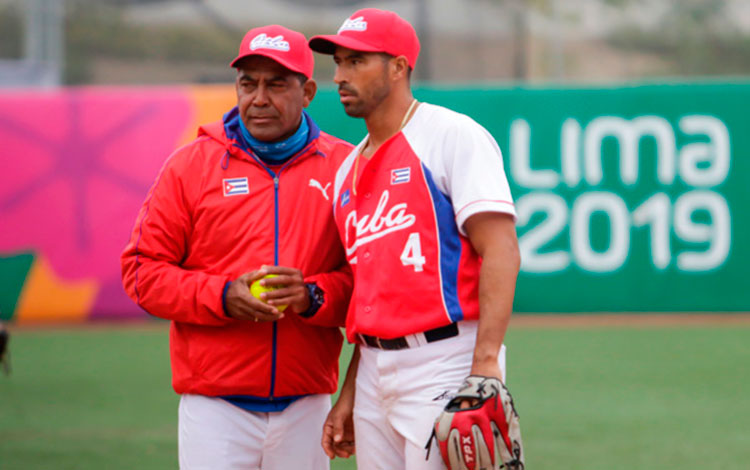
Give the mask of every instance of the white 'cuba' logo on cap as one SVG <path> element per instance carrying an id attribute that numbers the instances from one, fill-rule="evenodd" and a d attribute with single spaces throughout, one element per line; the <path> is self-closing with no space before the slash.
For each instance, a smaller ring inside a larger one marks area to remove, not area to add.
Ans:
<path id="1" fill-rule="evenodd" d="M 337 33 L 338 34 L 344 31 L 365 31 L 367 28 L 367 23 L 362 15 L 356 18 L 346 19 L 342 25 L 339 29 Z"/>
<path id="2" fill-rule="evenodd" d="M 283 36 L 279 35 L 275 37 L 268 37 L 264 32 L 252 39 L 250 46 L 250 50 L 265 49 L 271 49 L 283 51 L 289 51 L 290 47 L 289 42 L 285 41 Z"/>

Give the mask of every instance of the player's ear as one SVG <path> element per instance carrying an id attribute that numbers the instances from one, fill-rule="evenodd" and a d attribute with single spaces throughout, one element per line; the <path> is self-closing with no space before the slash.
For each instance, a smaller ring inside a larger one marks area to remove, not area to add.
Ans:
<path id="1" fill-rule="evenodd" d="M 402 55 L 394 58 L 390 61 L 391 67 L 392 76 L 394 80 L 408 79 L 409 67 L 408 59 Z"/>
<path id="2" fill-rule="evenodd" d="M 310 78 L 304 83 L 303 88 L 303 107 L 307 107 L 313 99 L 316 94 L 317 90 L 317 84 L 314 79 Z"/>

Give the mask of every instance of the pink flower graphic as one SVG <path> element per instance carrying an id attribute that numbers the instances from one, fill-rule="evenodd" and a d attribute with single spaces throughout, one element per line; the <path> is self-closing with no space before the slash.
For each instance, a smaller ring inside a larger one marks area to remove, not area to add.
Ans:
<path id="1" fill-rule="evenodd" d="M 138 210 L 165 159 L 173 150 L 191 117 L 191 108 L 187 93 L 181 90 L 155 88 L 135 89 L 106 88 L 102 89 L 82 88 L 43 93 L 30 91 L 0 94 L 0 221 L 0 254 L 28 251 L 44 256 L 50 263 L 56 275 L 65 280 L 95 279 L 100 287 L 94 311 L 98 315 L 134 315 L 139 310 L 126 296 L 120 286 L 119 255 L 127 241 Z"/>

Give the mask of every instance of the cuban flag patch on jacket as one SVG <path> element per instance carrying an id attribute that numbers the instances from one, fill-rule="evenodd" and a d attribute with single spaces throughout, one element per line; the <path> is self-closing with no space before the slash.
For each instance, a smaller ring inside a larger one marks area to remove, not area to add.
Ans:
<path id="1" fill-rule="evenodd" d="M 407 168 L 393 169 L 391 171 L 391 185 L 406 183 L 410 181 L 410 167 L 405 167 Z"/>
<path id="2" fill-rule="evenodd" d="M 245 195 L 249 194 L 249 190 L 248 179 L 246 176 L 241 178 L 235 178 L 223 179 L 223 193 L 225 197 L 230 196 Z"/>

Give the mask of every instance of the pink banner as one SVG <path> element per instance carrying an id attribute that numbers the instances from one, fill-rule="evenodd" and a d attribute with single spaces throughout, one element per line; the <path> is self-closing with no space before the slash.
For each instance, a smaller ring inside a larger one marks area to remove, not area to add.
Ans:
<path id="1" fill-rule="evenodd" d="M 0 258 L 9 260 L 22 253 L 33 254 L 33 261 L 26 271 L 9 262 L 0 263 L 0 274 L 21 286 L 14 292 L 5 292 L 0 299 L 0 318 L 18 321 L 83 320 L 95 317 L 136 317 L 144 315 L 123 292 L 120 279 L 119 255 L 127 241 L 138 210 L 166 157 L 181 143 L 193 136 L 201 119 L 216 120 L 233 105 L 232 86 L 202 89 L 188 88 L 94 88 L 66 89 L 49 92 L 27 91 L 0 94 Z"/>

